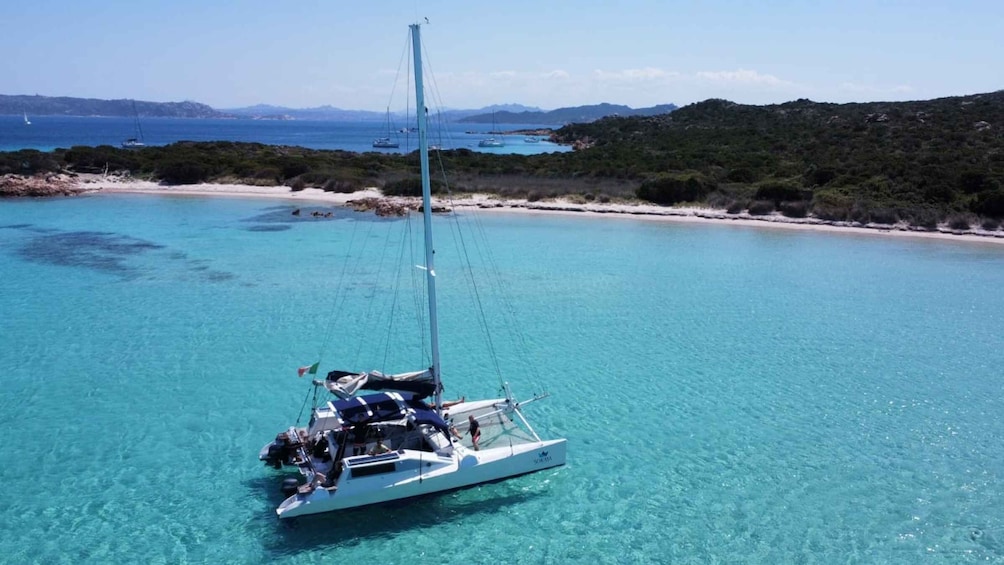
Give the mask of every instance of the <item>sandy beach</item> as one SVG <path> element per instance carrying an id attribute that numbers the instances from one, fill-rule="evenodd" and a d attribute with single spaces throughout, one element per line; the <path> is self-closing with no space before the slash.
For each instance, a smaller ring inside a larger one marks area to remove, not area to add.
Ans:
<path id="1" fill-rule="evenodd" d="M 1004 245 L 1004 230 L 986 231 L 977 226 L 965 231 L 955 230 L 940 225 L 937 231 L 913 230 L 904 223 L 893 225 L 826 221 L 815 218 L 790 218 L 777 213 L 768 215 L 728 214 L 723 210 L 700 208 L 668 207 L 638 203 L 576 203 L 564 200 L 536 201 L 498 199 L 489 195 L 465 195 L 452 200 L 433 198 L 433 206 L 458 209 L 476 209 L 494 212 L 534 214 L 562 214 L 602 218 L 624 218 L 740 226 L 821 231 L 899 237 L 922 238 Z M 263 198 L 318 205 L 352 206 L 368 199 L 406 207 L 415 207 L 421 199 L 402 197 L 383 197 L 377 188 L 350 193 L 336 193 L 310 188 L 295 192 L 286 186 L 263 186 L 207 183 L 191 185 L 166 186 L 153 182 L 113 176 L 81 175 L 76 186 L 86 192 L 148 194 L 182 196 L 210 196 Z"/>

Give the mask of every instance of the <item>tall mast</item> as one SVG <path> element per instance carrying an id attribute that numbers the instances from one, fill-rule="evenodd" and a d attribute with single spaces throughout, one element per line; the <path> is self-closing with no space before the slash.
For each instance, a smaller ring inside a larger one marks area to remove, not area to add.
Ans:
<path id="1" fill-rule="evenodd" d="M 435 388 L 435 406 L 437 412 L 442 413 L 442 388 L 440 378 L 440 367 L 438 325 L 433 243 L 432 236 L 431 187 L 429 165 L 427 130 L 427 113 L 424 101 L 424 92 L 422 70 L 420 30 L 420 24 L 410 24 L 412 38 L 415 75 L 416 109 L 418 120 L 423 210 L 426 267 L 430 324 L 432 363 L 432 370 Z"/>

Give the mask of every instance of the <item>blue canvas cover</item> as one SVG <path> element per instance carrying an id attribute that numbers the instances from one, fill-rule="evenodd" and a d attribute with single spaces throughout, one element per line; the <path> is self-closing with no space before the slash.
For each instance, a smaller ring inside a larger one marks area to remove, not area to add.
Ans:
<path id="1" fill-rule="evenodd" d="M 431 406 L 411 394 L 389 393 L 378 393 L 353 397 L 348 399 L 329 401 L 330 406 L 337 411 L 345 426 L 350 426 L 406 419 L 417 424 L 430 424 L 449 436 L 449 431 L 447 425 Z"/>

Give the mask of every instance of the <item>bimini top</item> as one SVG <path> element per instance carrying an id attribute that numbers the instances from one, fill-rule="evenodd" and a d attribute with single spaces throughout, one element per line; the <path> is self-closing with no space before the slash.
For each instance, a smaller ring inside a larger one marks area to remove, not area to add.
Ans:
<path id="1" fill-rule="evenodd" d="M 390 392 L 365 395 L 342 400 L 335 400 L 315 409 L 309 427 L 312 433 L 317 430 L 338 429 L 349 428 L 358 425 L 364 425 L 405 420 L 416 425 L 428 424 L 448 435 L 449 431 L 447 425 L 431 406 L 420 400 L 415 395 Z"/>

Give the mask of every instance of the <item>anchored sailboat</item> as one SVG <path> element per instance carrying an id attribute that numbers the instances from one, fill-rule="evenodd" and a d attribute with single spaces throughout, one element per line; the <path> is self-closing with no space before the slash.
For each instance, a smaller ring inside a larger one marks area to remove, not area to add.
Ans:
<path id="1" fill-rule="evenodd" d="M 418 114 L 425 251 L 424 270 L 426 277 L 432 367 L 408 374 L 386 375 L 376 372 L 331 371 L 323 381 L 315 380 L 314 387 L 324 387 L 340 398 L 313 408 L 308 427 L 288 427 L 262 448 L 259 458 L 274 467 L 295 466 L 304 479 L 288 478 L 282 486 L 288 497 L 275 510 L 281 519 L 391 501 L 492 482 L 563 465 L 566 458 L 566 439 L 542 440 L 521 413 L 522 406 L 544 397 L 538 396 L 518 403 L 504 383 L 505 398 L 466 401 L 451 404 L 448 409 L 456 426 L 447 422 L 441 392 L 439 341 L 432 227 L 428 134 L 426 111 Z M 419 24 L 410 25 L 415 71 L 416 107 L 425 109 Z M 316 373 L 317 364 L 301 369 L 301 373 Z M 369 390 L 383 392 L 358 394 Z M 431 406 L 423 399 L 433 398 Z"/>
<path id="2" fill-rule="evenodd" d="M 492 116 L 492 128 L 491 132 L 492 136 L 479 141 L 479 147 L 486 148 L 499 148 L 505 146 L 504 138 L 499 137 L 499 138 L 493 137 L 497 132 L 497 128 L 495 120 L 495 113 L 493 109 Z"/>
<path id="3" fill-rule="evenodd" d="M 139 119 L 138 111 L 134 99 L 132 105 L 134 121 L 135 137 L 128 138 L 121 143 L 121 147 L 129 149 L 133 149 L 145 147 L 142 130 Z"/>
<path id="4" fill-rule="evenodd" d="M 387 119 L 386 117 L 388 136 L 375 139 L 371 145 L 375 148 L 399 148 L 399 143 L 397 140 L 390 137 L 391 130 L 390 121 L 390 117 L 389 106 L 387 112 Z"/>

